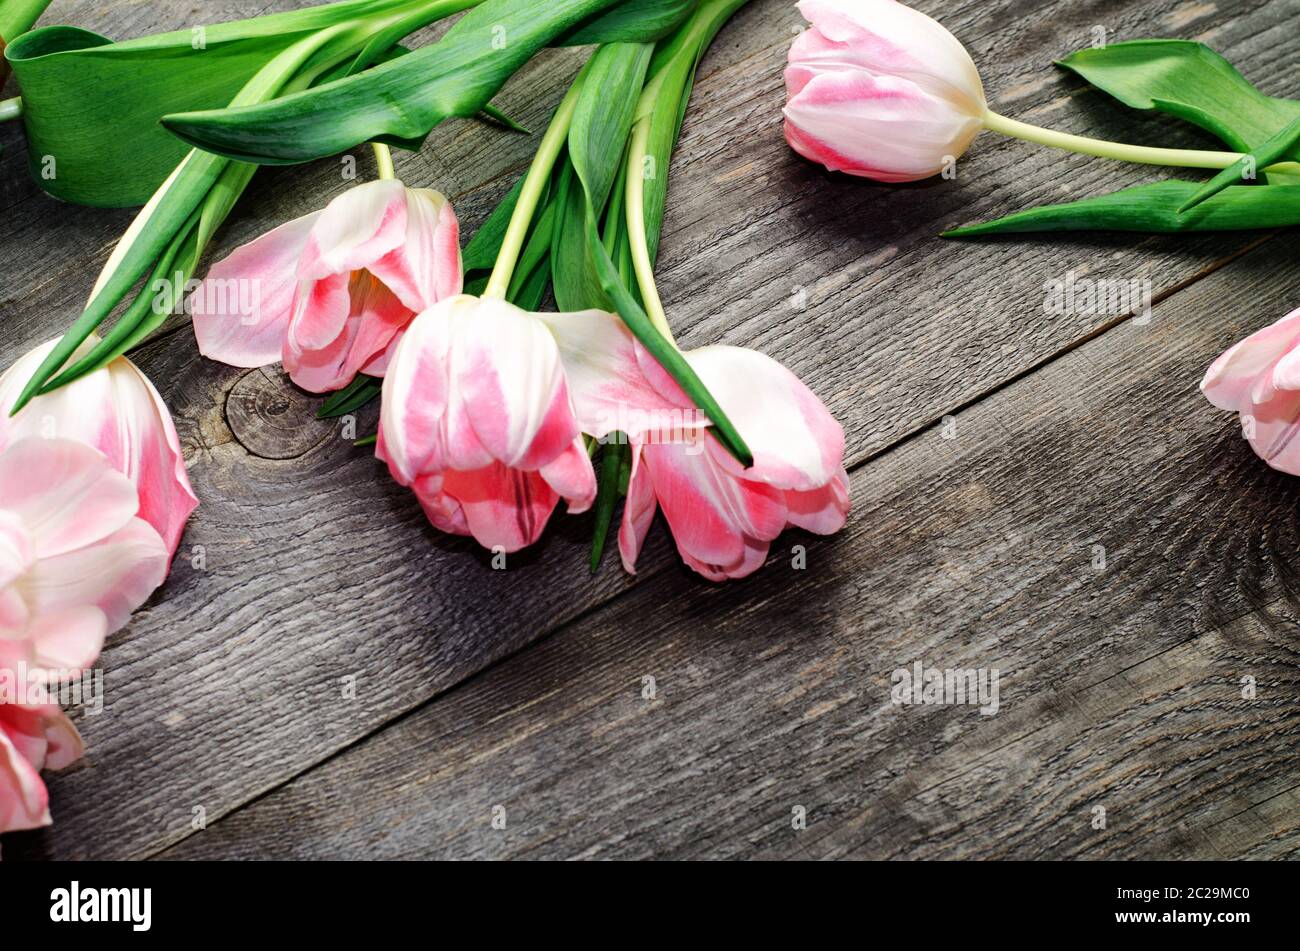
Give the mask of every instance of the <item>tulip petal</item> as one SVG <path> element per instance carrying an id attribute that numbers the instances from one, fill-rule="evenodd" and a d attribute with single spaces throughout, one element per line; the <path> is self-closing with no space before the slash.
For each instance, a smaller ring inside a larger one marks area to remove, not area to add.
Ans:
<path id="1" fill-rule="evenodd" d="M 845 445 L 843 429 L 819 399 L 788 369 L 762 352 L 731 346 L 711 346 L 688 352 L 687 359 L 733 421 L 753 453 L 754 465 L 746 470 L 712 439 L 707 446 L 717 463 L 739 477 L 768 483 L 778 488 L 808 491 L 827 485 L 841 469 Z"/>
<path id="2" fill-rule="evenodd" d="M 445 479 L 441 472 L 418 478 L 411 486 L 432 525 L 439 530 L 453 534 L 465 536 L 472 535 L 461 503 L 446 493 L 443 489 Z"/>
<path id="3" fill-rule="evenodd" d="M 978 70 L 968 51 L 945 27 L 927 15 L 894 0 L 801 0 L 797 8 L 814 27 L 800 35 L 790 51 L 791 62 L 810 63 L 822 69 L 859 69 L 874 74 L 906 77 L 930 94 L 947 100 L 965 111 L 978 115 L 984 109 L 985 99 Z"/>
<path id="4" fill-rule="evenodd" d="M 444 490 L 461 504 L 470 533 L 484 547 L 511 553 L 533 544 L 540 536 L 559 499 L 558 495 L 538 473 L 509 468 L 498 462 L 477 471 L 448 471 L 445 475 Z"/>
<path id="5" fill-rule="evenodd" d="M 850 506 L 848 473 L 842 469 L 825 487 L 807 491 L 787 491 L 785 497 L 788 519 L 790 524 L 814 533 L 824 535 L 834 534 L 844 527 Z"/>
<path id="6" fill-rule="evenodd" d="M 110 449 L 106 452 L 110 461 L 135 484 L 139 498 L 138 517 L 153 526 L 163 540 L 171 556 L 177 550 L 187 521 L 199 503 L 189 479 L 177 431 L 163 399 L 145 375 L 128 360 L 122 359 L 108 367 L 115 392 L 114 405 L 118 408 L 119 456 Z"/>
<path id="7" fill-rule="evenodd" d="M 4 725 L 0 721 L 0 833 L 38 828 L 49 825 L 51 820 L 48 810 L 48 794 L 36 768 L 18 751 Z"/>
<path id="8" fill-rule="evenodd" d="M 36 558 L 35 548 L 21 518 L 16 513 L 0 508 L 0 592 L 25 572 Z M 0 607 L 0 628 L 5 627 L 5 613 Z"/>
<path id="9" fill-rule="evenodd" d="M 336 343 L 343 332 L 351 309 L 351 297 L 349 291 L 351 272 L 326 275 L 319 280 L 301 282 L 295 295 L 292 314 L 282 351 L 282 357 L 286 365 L 295 364 L 304 354 L 325 349 Z"/>
<path id="10" fill-rule="evenodd" d="M 0 454 L 0 484 L 5 487 L 4 507 L 21 519 L 38 559 L 47 559 L 91 545 L 121 529 L 132 521 L 139 504 L 136 491 L 129 479 L 113 469 L 106 458 L 92 447 L 69 440 L 23 439 Z"/>
<path id="11" fill-rule="evenodd" d="M 633 443 L 631 470 L 627 494 L 624 505 L 619 535 L 619 544 L 621 559 L 625 570 L 630 574 L 635 574 L 635 566 L 657 509 L 657 503 L 653 482 L 643 462 L 641 447 Z"/>
<path id="12" fill-rule="evenodd" d="M 579 514 L 588 510 L 594 502 L 597 492 L 597 483 L 591 460 L 581 436 L 578 436 L 567 450 L 538 470 L 540 476 L 560 497 L 568 500 L 568 513 Z"/>
<path id="13" fill-rule="evenodd" d="M 88 605 L 98 607 L 106 617 L 109 634 L 121 628 L 135 609 L 145 602 L 166 577 L 169 552 L 153 527 L 139 519 L 132 519 L 127 525 L 96 544 L 49 558 L 40 559 L 19 582 L 26 600 L 35 615 L 41 616 Z"/>
<path id="14" fill-rule="evenodd" d="M 279 362 L 291 314 L 294 295 L 298 285 L 297 266 L 309 234 L 322 212 L 315 212 L 279 226 L 240 248 L 211 267 L 207 276 L 190 297 L 186 307 L 192 315 L 199 351 L 206 357 L 235 367 L 254 368 Z"/>
<path id="15" fill-rule="evenodd" d="M 84 752 L 84 744 L 76 728 L 64 713 L 56 708 L 47 713 L 44 726 L 46 743 L 45 760 L 42 769 L 59 770 L 81 758 Z"/>
<path id="16" fill-rule="evenodd" d="M 312 392 L 327 392 L 343 388 L 374 360 L 385 353 L 390 344 L 414 316 L 383 283 L 367 271 L 361 269 L 348 276 L 344 299 L 335 297 L 336 287 L 314 302 L 321 304 L 322 312 L 345 305 L 344 320 L 335 327 L 326 328 L 323 332 L 336 331 L 335 335 L 312 347 L 302 346 L 303 339 L 292 335 L 285 354 L 285 367 L 296 384 Z M 326 278 L 316 284 L 316 289 L 343 279 Z"/>
<path id="17" fill-rule="evenodd" d="M 568 388 L 581 430 L 599 439 L 619 430 L 634 438 L 662 435 L 667 442 L 671 432 L 684 428 L 701 428 L 709 423 L 705 417 L 684 412 L 690 404 L 672 378 L 647 354 L 618 316 L 595 309 L 583 312 L 536 315 L 549 327 L 558 347 Z"/>
<path id="18" fill-rule="evenodd" d="M 743 578 L 754 572 L 765 563 L 770 549 L 769 542 L 760 542 L 750 538 L 744 538 L 744 545 L 740 558 L 736 561 L 725 565 L 711 564 L 701 561 L 679 546 L 679 552 L 687 565 L 710 581 L 719 582 Z"/>
<path id="19" fill-rule="evenodd" d="M 84 443 L 102 452 L 113 466 L 135 484 L 139 497 L 139 516 L 153 525 L 174 553 L 186 522 L 198 502 L 188 479 L 179 440 L 170 415 L 162 399 L 144 374 L 124 357 L 49 394 L 36 397 L 16 416 L 7 415 L 24 383 L 57 342 L 53 339 L 22 356 L 0 379 L 0 451 L 13 442 L 26 438 L 45 440 L 52 436 Z"/>
<path id="20" fill-rule="evenodd" d="M 892 76 L 872 76 L 864 72 L 826 72 L 812 78 L 785 106 L 787 138 L 793 149 L 831 169 L 890 183 L 917 180 L 940 173 L 946 161 L 962 155 L 981 128 L 981 119 L 958 110 L 950 102 L 933 96 L 908 79 Z"/>
<path id="21" fill-rule="evenodd" d="M 1215 360 L 1208 369 L 1201 383 L 1201 389 L 1209 401 L 1222 410 L 1242 411 L 1250 404 L 1250 394 L 1259 376 L 1300 342 L 1300 310 L 1296 310 L 1269 326 L 1258 331 L 1235 344 Z"/>
<path id="22" fill-rule="evenodd" d="M 534 470 L 563 454 L 579 431 L 572 413 L 558 348 L 546 324 L 504 301 L 484 299 L 478 308 L 455 322 L 454 379 L 462 405 L 481 443 L 495 459 L 511 467 Z"/>
<path id="23" fill-rule="evenodd" d="M 438 301 L 462 293 L 463 273 L 459 240 L 459 224 L 451 205 L 443 195 L 430 189 L 407 189 L 405 195 L 407 207 L 406 235 L 402 244 L 367 266 L 401 301 L 410 312 L 419 313 Z"/>
<path id="24" fill-rule="evenodd" d="M 378 458 L 388 463 L 395 479 L 408 486 L 423 473 L 449 468 L 478 469 L 488 465 L 493 458 L 479 441 L 449 384 L 449 367 L 453 330 L 453 316 L 460 308 L 474 308 L 476 299 L 462 296 L 443 300 L 414 320 L 394 352 L 383 385 Z"/>
<path id="25" fill-rule="evenodd" d="M 680 550 L 703 564 L 725 566 L 738 563 L 745 559 L 746 538 L 758 541 L 769 541 L 778 536 L 787 523 L 783 492 L 766 484 L 737 479 L 717 466 L 709 453 L 693 452 L 681 446 L 647 446 L 643 451 L 658 499 Z"/>
<path id="26" fill-rule="evenodd" d="M 337 197 L 324 209 L 309 236 L 298 264 L 297 277 L 304 281 L 316 281 L 368 267 L 399 246 L 407 235 L 407 207 L 406 190 L 402 183 L 392 178 L 368 182 L 351 188 Z"/>
<path id="27" fill-rule="evenodd" d="M 98 607 L 78 606 L 39 615 L 29 625 L 24 634 L 31 644 L 34 664 L 48 671 L 74 671 L 89 668 L 99 656 L 109 631 L 107 617 Z"/>

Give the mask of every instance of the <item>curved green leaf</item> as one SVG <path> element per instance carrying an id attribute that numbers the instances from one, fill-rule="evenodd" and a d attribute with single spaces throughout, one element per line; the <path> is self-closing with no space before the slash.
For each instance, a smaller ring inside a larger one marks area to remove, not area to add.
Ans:
<path id="1" fill-rule="evenodd" d="M 427 135 L 438 123 L 452 116 L 470 116 L 480 111 L 513 73 L 539 51 L 620 4 L 620 0 L 549 0 L 540 7 L 536 0 L 487 0 L 468 13 L 438 42 L 363 73 L 257 106 L 190 112 L 165 116 L 162 123 L 182 139 L 200 148 L 241 160 L 267 164 L 294 164 L 332 155 L 367 141 L 378 140 L 405 147 Z M 664 23 L 655 20 L 644 25 L 649 38 L 662 34 Z M 622 0 L 646 8 L 664 7 L 663 0 Z M 630 23 L 619 22 L 620 39 L 629 39 Z M 588 39 L 599 33 L 578 34 Z"/>
<path id="2" fill-rule="evenodd" d="M 129 206 L 145 203 L 189 149 L 159 126 L 159 118 L 171 112 L 226 106 L 258 70 L 309 33 L 364 16 L 371 16 L 411 5 L 411 0 L 349 0 L 339 3 L 115 43 L 94 33 L 68 26 L 52 26 L 28 32 L 10 44 L 6 55 L 21 85 L 32 175 L 41 187 L 62 200 L 97 206 Z"/>
<path id="3" fill-rule="evenodd" d="M 1285 185 L 1230 186 L 1182 215 L 1177 210 L 1202 187 L 1199 183 L 1170 180 L 1122 190 L 1090 199 L 1029 209 L 988 222 L 943 232 L 943 238 L 968 238 L 1028 232 L 1112 230 L 1116 231 L 1168 233 L 1266 229 L 1300 224 L 1300 187 Z"/>
<path id="4" fill-rule="evenodd" d="M 637 104 L 654 48 L 648 44 L 615 43 L 599 47 L 589 63 L 568 136 L 568 165 L 575 180 L 560 189 L 563 197 L 551 261 L 552 276 L 557 304 L 561 310 L 574 311 L 592 308 L 609 309 L 610 303 L 603 291 L 586 245 L 584 224 L 589 205 L 600 220 L 622 163 Z"/>
<path id="5" fill-rule="evenodd" d="M 1242 182 L 1248 178 L 1254 178 L 1258 170 L 1270 165 L 1290 152 L 1300 138 L 1300 116 L 1279 133 L 1241 157 L 1232 165 L 1220 171 L 1177 210 L 1182 213 L 1199 204 L 1231 185 Z"/>
<path id="6" fill-rule="evenodd" d="M 1264 143 L 1300 115 L 1300 102 L 1266 96 L 1245 79 L 1226 59 L 1203 43 L 1180 40 L 1136 40 L 1076 51 L 1057 63 L 1133 108 L 1162 111 L 1206 129 L 1242 153 Z"/>

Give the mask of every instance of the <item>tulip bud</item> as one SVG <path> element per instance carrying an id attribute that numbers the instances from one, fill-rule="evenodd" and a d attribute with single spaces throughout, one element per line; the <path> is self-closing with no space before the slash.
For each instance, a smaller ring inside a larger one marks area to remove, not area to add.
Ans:
<path id="1" fill-rule="evenodd" d="M 793 43 L 785 76 L 788 96 L 785 130 L 787 140 L 795 151 L 834 170 L 887 182 L 915 181 L 937 174 L 963 154 L 982 126 L 986 105 L 980 77 L 972 59 L 960 42 L 935 20 L 894 0 L 801 0 L 799 9 L 812 25 Z"/>
<path id="2" fill-rule="evenodd" d="M 324 209 L 275 228 L 214 265 L 189 300 L 200 351 L 209 358 L 240 367 L 258 367 L 281 360 L 294 383 L 315 393 L 345 388 L 358 374 L 384 376 L 392 349 L 416 314 L 461 291 L 463 277 L 456 216 L 446 198 L 433 190 L 408 188 L 393 178 L 359 184 L 338 196 Z"/>
<path id="3" fill-rule="evenodd" d="M 0 451 L 24 438 L 67 439 L 84 443 L 100 451 L 114 467 L 134 484 L 139 496 L 139 517 L 152 526 L 166 543 L 169 552 L 174 554 L 189 516 L 198 503 L 189 481 L 177 434 L 164 402 L 144 374 L 124 357 L 49 394 L 34 398 L 16 416 L 9 415 L 22 389 L 57 341 L 50 341 L 20 358 L 0 378 Z M 93 338 L 84 347 L 94 346 Z"/>
<path id="4" fill-rule="evenodd" d="M 1209 367 L 1200 387 L 1209 401 L 1218 408 L 1240 413 L 1242 435 L 1249 441 L 1253 450 L 1274 469 L 1300 476 L 1300 440 L 1296 439 L 1297 421 L 1300 416 L 1300 308 L 1270 326 L 1263 328 L 1232 346 Z"/>
<path id="5" fill-rule="evenodd" d="M 503 300 L 460 295 L 442 300 L 414 319 L 396 348 L 384 382 L 377 456 L 387 463 L 395 479 L 415 492 L 431 522 L 441 530 L 474 537 L 485 547 L 511 553 L 535 542 L 560 499 L 567 500 L 570 513 L 584 512 L 594 501 L 597 483 L 571 403 L 559 349 L 546 321 Z"/>

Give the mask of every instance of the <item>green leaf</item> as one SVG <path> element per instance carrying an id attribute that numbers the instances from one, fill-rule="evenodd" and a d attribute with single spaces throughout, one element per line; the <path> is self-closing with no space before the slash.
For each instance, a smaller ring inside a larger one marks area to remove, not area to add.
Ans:
<path id="1" fill-rule="evenodd" d="M 52 26 L 28 32 L 11 43 L 6 53 L 22 88 L 31 170 L 37 184 L 62 200 L 97 206 L 127 206 L 144 204 L 188 152 L 188 147 L 159 126 L 159 119 L 167 113 L 228 106 L 241 88 L 272 59 L 314 31 L 397 7 L 410 0 L 350 0 L 346 2 L 115 43 L 96 34 L 69 26 Z"/>
<path id="2" fill-rule="evenodd" d="M 711 0 L 669 40 L 657 47 L 646 86 L 656 88 L 647 147 L 647 166 L 642 171 L 644 178 L 643 211 L 647 235 L 647 242 L 652 260 L 656 259 L 661 233 L 672 153 L 676 147 L 694 84 L 698 63 L 722 27 L 747 0 Z"/>
<path id="3" fill-rule="evenodd" d="M 318 419 L 337 418 L 357 411 L 381 395 L 382 389 L 382 380 L 359 373 L 348 386 L 331 394 L 317 411 L 316 415 Z"/>
<path id="4" fill-rule="evenodd" d="M 949 238 L 967 238 L 1025 232 L 1114 230 L 1118 231 L 1168 233 L 1265 229 L 1300 224 L 1300 187 L 1289 185 L 1230 186 L 1184 214 L 1179 214 L 1179 208 L 1193 196 L 1201 186 L 1193 182 L 1170 180 L 1126 189 L 1090 199 L 1030 209 L 1008 215 L 993 221 L 951 230 L 942 235 Z"/>
<path id="5" fill-rule="evenodd" d="M 589 569 L 594 575 L 598 570 L 613 517 L 613 512 L 619 498 L 623 493 L 620 483 L 626 457 L 631 457 L 626 435 L 620 432 L 614 432 L 605 440 L 602 452 L 597 498 L 594 504 L 595 519 Z"/>
<path id="6" fill-rule="evenodd" d="M 84 311 L 49 354 L 22 391 L 12 411 L 16 414 L 37 392 L 47 392 L 102 366 L 163 321 L 172 307 L 160 308 L 155 303 L 154 290 L 147 285 L 119 320 L 113 331 L 73 366 L 59 373 L 64 363 L 108 317 L 142 277 L 149 276 L 151 281 L 171 276 L 171 267 L 188 242 L 190 248 L 183 258 L 191 273 L 210 235 L 226 216 L 255 169 L 248 165 L 234 165 L 226 158 L 192 150 L 158 189 L 114 249 Z M 236 95 L 236 101 L 255 101 L 282 89 L 308 61 L 342 33 L 345 27 L 339 25 L 308 35 L 264 66 Z M 173 288 L 172 299 L 178 302 L 182 286 Z"/>
<path id="7" fill-rule="evenodd" d="M 498 108 L 488 104 L 481 109 L 482 114 L 511 131 L 526 135 L 531 134 L 529 129 Z"/>
<path id="8" fill-rule="evenodd" d="M 561 37 L 555 45 L 579 46 L 626 42 L 654 42 L 670 34 L 698 7 L 700 0 L 626 0 L 620 5 Z"/>
<path id="9" fill-rule="evenodd" d="M 1134 109 L 1158 110 L 1195 124 L 1220 138 L 1236 151 L 1245 152 L 1264 143 L 1300 116 L 1300 101 L 1267 97 L 1247 81 L 1226 59 L 1202 43 L 1182 40 L 1137 40 L 1074 52 L 1058 63 Z"/>
<path id="10" fill-rule="evenodd" d="M 0 5 L 0 43 L 11 42 L 24 33 L 30 30 L 52 0 L 4 0 Z"/>
<path id="11" fill-rule="evenodd" d="M 1257 171 L 1275 162 L 1290 151 L 1300 137 L 1300 116 L 1275 136 L 1253 149 L 1232 165 L 1219 172 L 1177 210 L 1182 213 L 1197 205 L 1226 188 L 1247 178 L 1253 178 Z"/>
<path id="12" fill-rule="evenodd" d="M 568 158 L 559 189 L 565 201 L 559 207 L 551 264 L 557 304 L 562 311 L 610 308 L 585 242 L 585 220 L 590 206 L 600 219 L 622 163 L 636 107 L 654 48 L 647 44 L 618 43 L 600 47 L 589 62 L 567 139 Z"/>
<path id="13" fill-rule="evenodd" d="M 658 363 L 670 374 L 686 394 L 713 424 L 712 431 L 726 449 L 746 468 L 753 465 L 752 453 L 734 425 L 678 349 L 658 331 L 628 289 L 606 250 L 596 228 L 594 211 L 589 209 L 586 221 L 587 241 L 603 288 L 626 325 Z"/>
<path id="14" fill-rule="evenodd" d="M 292 164 L 329 156 L 373 139 L 403 146 L 422 138 L 447 117 L 469 117 L 482 110 L 510 76 L 541 49 L 600 14 L 610 11 L 620 0 L 549 0 L 540 7 L 536 0 L 487 0 L 460 19 L 438 42 L 354 76 L 327 83 L 315 89 L 255 106 L 189 112 L 164 116 L 163 125 L 195 146 L 237 159 L 265 164 Z M 647 32 L 655 36 L 663 24 L 651 23 Z"/>
<path id="15" fill-rule="evenodd" d="M 467 275 L 476 271 L 491 271 L 498 255 L 524 183 L 522 175 L 505 197 L 501 200 L 462 251 L 463 269 Z"/>

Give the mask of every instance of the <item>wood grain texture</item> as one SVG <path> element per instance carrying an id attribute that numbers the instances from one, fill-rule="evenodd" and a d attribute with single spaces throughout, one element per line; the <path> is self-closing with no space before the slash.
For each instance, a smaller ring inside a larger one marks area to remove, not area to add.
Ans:
<path id="1" fill-rule="evenodd" d="M 79 719 L 90 748 L 85 761 L 51 778 L 55 827 L 4 839 L 5 857 L 135 857 L 163 854 L 748 854 L 796 847 L 771 840 L 766 812 L 777 790 L 828 789 L 800 847 L 826 854 L 864 851 L 828 832 L 870 839 L 877 827 L 858 819 L 865 789 L 968 740 L 969 723 L 949 711 L 902 718 L 902 735 L 835 716 L 905 655 L 941 658 L 1004 648 L 1018 680 L 1062 669 L 1098 683 L 1192 636 L 1175 622 L 1214 632 L 1279 590 L 1290 590 L 1294 489 L 1251 458 L 1192 389 L 1214 348 L 1291 308 L 1296 294 L 1254 291 L 1287 275 L 1288 238 L 1233 235 L 1145 239 L 1122 235 L 955 245 L 934 237 L 943 227 L 1050 200 L 1148 181 L 1157 173 L 981 137 L 953 181 L 892 188 L 825 174 L 789 153 L 780 136 L 781 64 L 799 16 L 786 0 L 755 0 L 723 31 L 705 61 L 674 167 L 661 264 L 664 295 L 685 346 L 721 341 L 762 348 L 802 375 L 845 424 L 858 508 L 846 534 L 826 541 L 791 535 L 759 578 L 719 590 L 685 575 L 657 527 L 636 579 L 583 571 L 588 521 L 559 518 L 543 543 L 499 572 L 470 544 L 432 532 L 411 498 L 274 370 L 247 373 L 201 361 L 183 326 L 135 355 L 173 407 L 201 505 L 171 580 L 106 651 L 107 711 Z M 1300 87 L 1293 0 L 1237 3 L 917 3 L 956 30 L 979 61 L 994 109 L 1068 131 L 1170 145 L 1205 146 L 1209 139 L 1170 120 L 1136 116 L 1049 67 L 1104 23 L 1113 39 L 1159 34 L 1206 38 L 1271 94 Z M 70 322 L 130 214 L 56 205 L 25 179 L 20 134 L 0 126 L 1 364 Z M 418 156 L 399 154 L 399 175 L 450 194 L 469 234 L 523 168 L 581 53 L 556 50 L 532 63 L 497 100 L 535 132 L 515 137 L 475 122 L 448 122 Z M 1143 350 L 1140 380 L 1120 357 L 1126 315 L 1043 319 L 1042 283 L 1069 273 L 1148 279 L 1171 319 L 1148 328 L 1170 352 Z M 218 256 L 280 221 L 319 207 L 349 185 L 333 160 L 261 172 L 212 250 Z M 116 36 L 192 25 L 188 8 L 150 1 L 58 4 L 57 18 Z M 1249 811 L 1212 812 L 1235 853 L 1284 853 L 1296 830 L 1254 798 Z M 1088 536 L 1106 537 L 1119 511 L 1129 520 L 1118 549 L 1145 553 L 1101 584 L 1086 572 Z M 1086 369 L 1160 434 L 1166 457 L 1106 468 L 1151 441 L 1078 382 Z M 810 725 L 737 722 L 738 701 L 774 693 Z M 493 795 L 523 804 L 513 837 L 483 838 L 483 810 Z M 668 670 L 663 704 L 639 705 L 640 676 Z M 964 836 L 973 855 L 1008 840 L 997 826 Z M 963 437 L 935 444 L 928 426 L 956 412 Z M 252 15 L 273 5 L 229 0 L 210 19 Z M 674 691 L 689 705 L 681 720 L 655 721 Z M 793 544 L 809 546 L 810 570 L 788 570 Z M 1108 449 L 1081 471 L 1080 453 L 1104 435 Z M 1190 482 L 1174 463 L 1191 453 L 1202 467 Z M 1249 290 L 1249 307 L 1225 314 L 1222 301 Z M 1196 299 L 1209 315 L 1179 301 L 1204 285 L 1217 290 Z M 1048 849 L 1039 826 L 1021 850 Z M 373 407 L 356 420 L 360 433 L 374 430 Z M 573 809 L 589 788 L 601 809 Z M 1202 510 L 1178 517 L 1170 498 Z M 808 758 L 771 751 L 793 742 Z M 209 828 L 194 835 L 196 806 Z M 1226 456 L 1231 471 L 1204 470 Z"/>
<path id="2" fill-rule="evenodd" d="M 166 857 L 651 857 L 1096 858 L 1295 853 L 1295 824 L 1277 811 L 1295 795 L 1300 734 L 1300 659 L 1294 593 L 1261 611 L 1260 593 L 1287 591 L 1297 545 L 1294 482 L 1259 465 L 1229 418 L 1207 405 L 1192 383 L 1209 360 L 1242 331 L 1241 317 L 1216 304 L 1234 295 L 1242 278 L 1227 269 L 1157 307 L 1150 326 L 1121 326 L 956 416 L 953 439 L 936 427 L 854 473 L 855 518 L 844 536 L 809 548 L 806 569 L 795 570 L 788 548 L 766 565 L 766 575 L 720 591 L 669 571 L 162 855 Z M 891 672 L 918 662 L 937 668 L 997 668 L 1001 708 L 988 718 L 971 706 L 898 706 L 891 701 Z M 1271 278 L 1254 292 L 1260 307 L 1283 308 L 1300 294 L 1297 238 L 1287 235 L 1249 261 Z M 807 829 L 792 829 L 792 809 L 807 809 Z M 506 830 L 490 825 L 494 806 L 505 808 Z"/>

